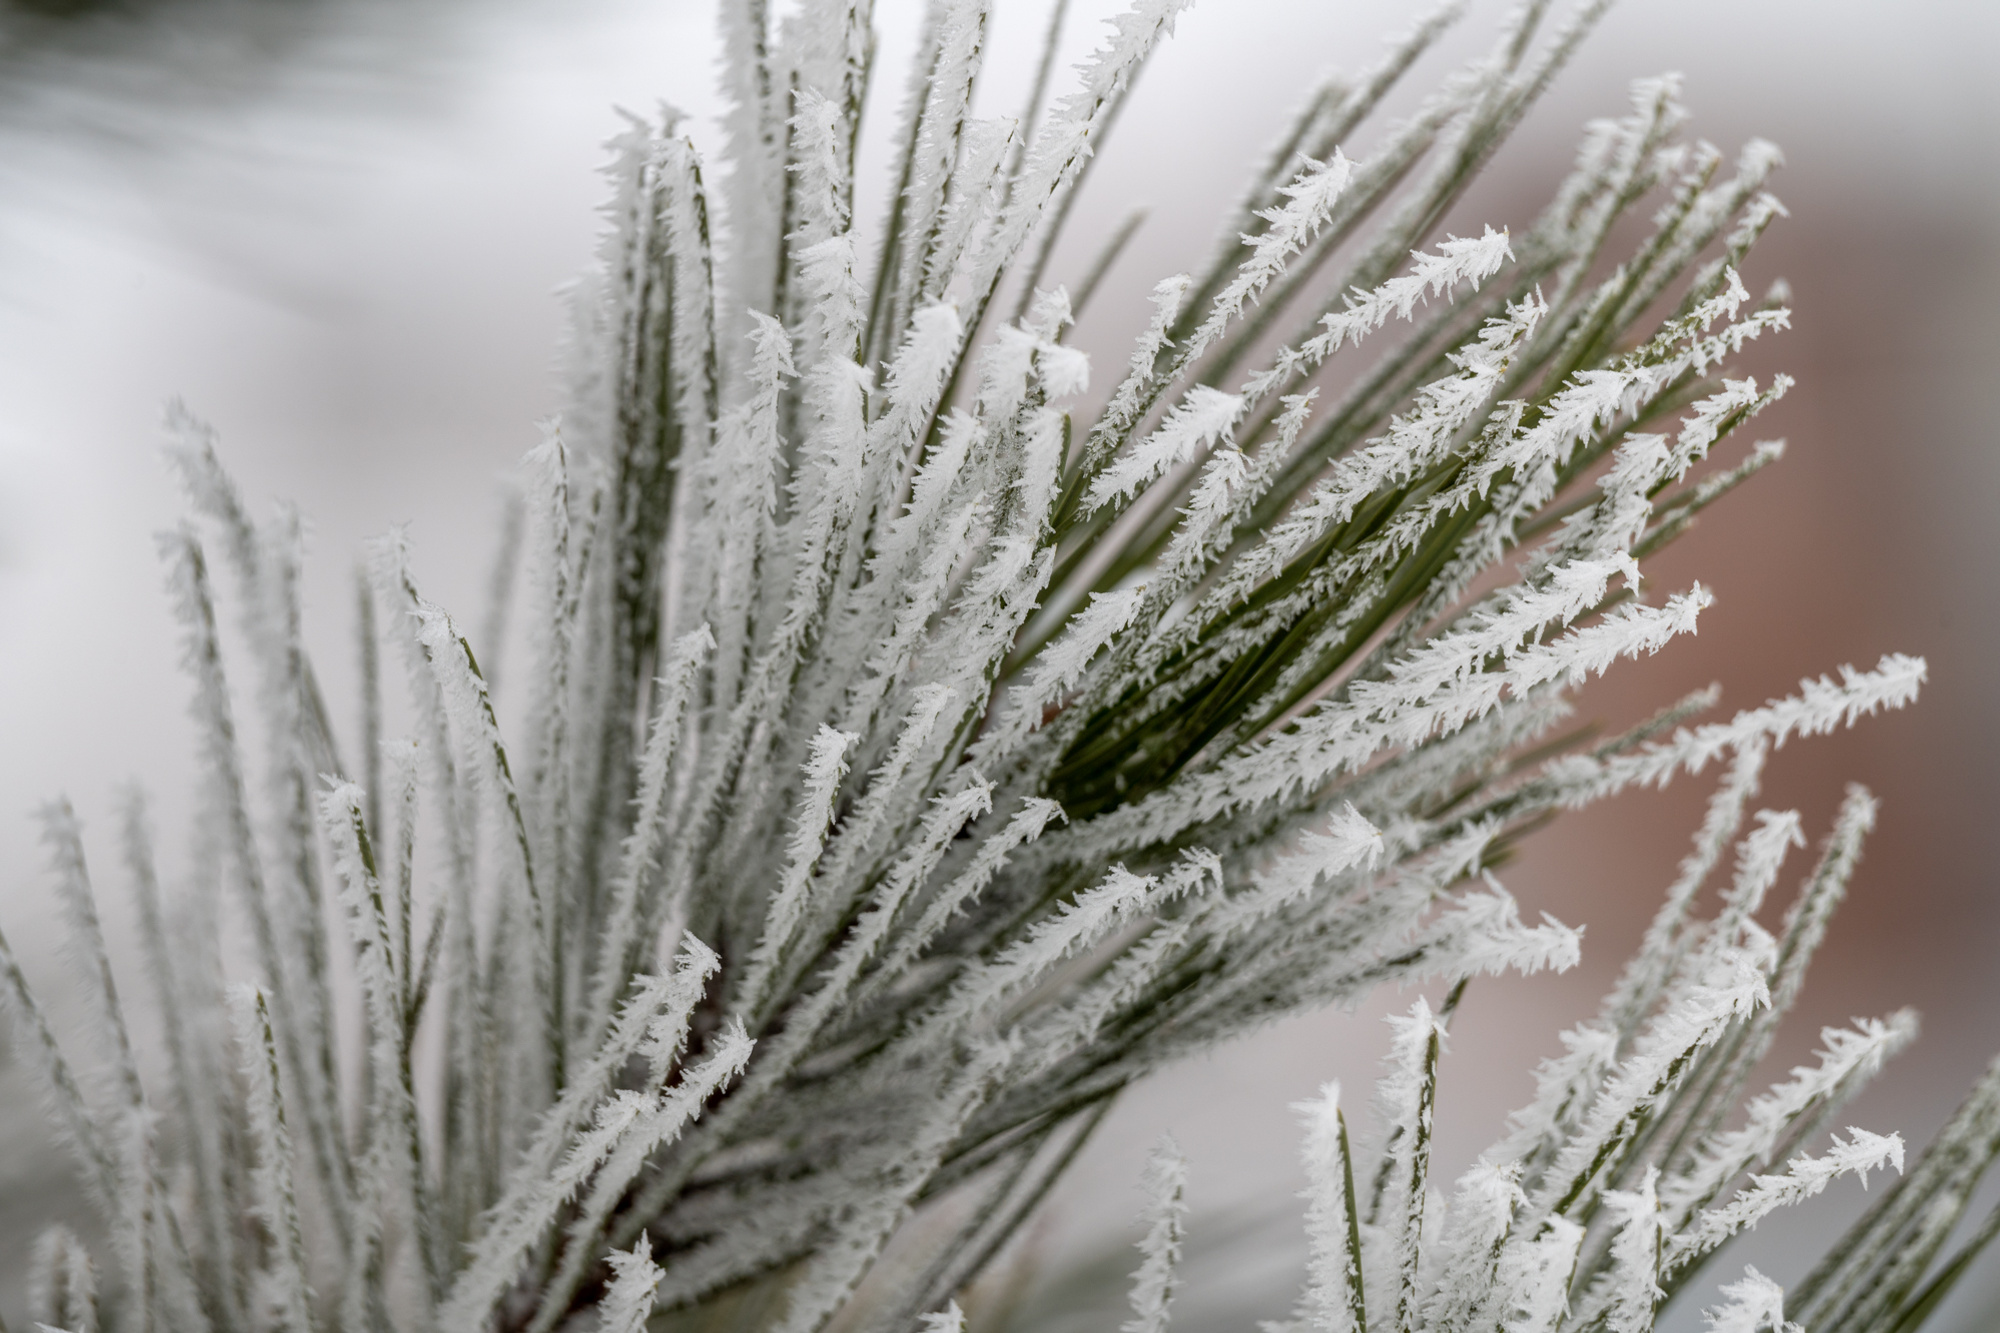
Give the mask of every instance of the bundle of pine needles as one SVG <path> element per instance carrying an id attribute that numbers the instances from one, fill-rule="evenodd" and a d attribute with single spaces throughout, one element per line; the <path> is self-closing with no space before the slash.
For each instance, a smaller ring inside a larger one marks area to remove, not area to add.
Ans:
<path id="1" fill-rule="evenodd" d="M 1200 270 L 1167 278 L 1108 400 L 1086 412 L 1092 365 L 1065 335 L 1133 229 L 1121 226 L 1073 295 L 1044 274 L 1094 152 L 1186 0 L 1136 0 L 1066 94 L 1044 106 L 1050 59 L 1020 117 L 974 118 L 988 0 L 933 0 L 904 98 L 887 206 L 857 222 L 855 161 L 874 48 L 867 0 L 806 0 L 780 20 L 750 0 L 724 5 L 730 153 L 720 184 L 671 117 L 619 139 L 603 268 L 579 305 L 572 405 L 526 466 L 533 662 L 520 715 L 502 717 L 465 630 L 417 588 L 399 540 L 381 545 L 363 590 L 364 732 L 347 767 L 300 636 L 297 520 L 254 521 L 192 417 L 171 423 L 194 520 L 163 538 L 203 741 L 194 892 L 168 911 L 136 804 L 125 837 L 167 1049 L 143 1081 L 122 1020 L 74 819 L 58 805 L 47 823 L 114 1080 L 76 1076 L 7 955 L 8 985 L 110 1238 L 108 1284 L 67 1232 L 43 1245 L 38 1301 L 52 1325 L 127 1329 L 639 1329 L 653 1310 L 733 1298 L 744 1322 L 807 1333 L 834 1317 L 895 1329 L 937 1312 L 1016 1232 L 1121 1089 L 1161 1063 L 1389 981 L 1464 979 L 1573 961 L 1574 930 L 1524 922 L 1490 867 L 1551 812 L 1721 762 L 1728 776 L 1643 955 L 1449 1210 L 1426 1204 L 1427 1133 L 1442 1017 L 1420 1004 L 1400 1031 L 1381 1166 L 1360 1196 L 1336 1096 L 1312 1120 L 1314 1270 L 1300 1318 L 1323 1329 L 1635 1329 L 1728 1236 L 1832 1177 L 1901 1157 L 1901 1141 L 1857 1134 L 1816 1158 L 1802 1151 L 1828 1114 L 1910 1031 L 1905 1018 L 1828 1036 L 1826 1060 L 1724 1125 L 1845 884 L 1873 805 L 1854 798 L 1778 939 L 1754 920 L 1798 821 L 1760 816 L 1712 922 L 1691 904 L 1738 831 L 1769 749 L 1914 699 L 1925 666 L 1901 656 L 1700 727 L 1701 694 L 1608 741 L 1565 729 L 1579 683 L 1694 628 L 1708 592 L 1643 593 L 1639 563 L 1780 452 L 1770 443 L 1710 461 L 1788 382 L 1728 378 L 1730 357 L 1789 321 L 1780 290 L 1756 299 L 1738 275 L 1780 206 L 1764 189 L 1778 154 L 1685 142 L 1672 79 L 1637 83 L 1628 115 L 1593 125 L 1547 209 L 1522 231 L 1438 237 L 1439 224 L 1605 8 L 1589 2 L 1550 33 L 1538 0 L 1359 158 L 1343 153 L 1457 11 L 1427 17 L 1372 70 L 1313 89 Z M 1985 1086 L 1962 1127 L 1803 1295 L 1819 1329 L 1891 1328 L 1995 1147 L 1995 1089 Z M 217 625 L 210 549 L 236 583 L 266 755 L 245 756 Z M 1171 1161 L 1138 1299 L 1144 1328 L 1163 1326 L 1178 1226 Z M 413 735 L 383 737 L 378 645 L 405 665 Z M 1621 219 L 1650 208 L 1651 230 L 1614 266 L 1605 249 Z M 1746 1278 L 1737 1328 L 1760 1328 L 1769 1293 Z M 875 1266 L 892 1235 L 915 1228 L 915 1260 Z M 247 957 L 224 959 L 222 922 L 246 928 Z"/>

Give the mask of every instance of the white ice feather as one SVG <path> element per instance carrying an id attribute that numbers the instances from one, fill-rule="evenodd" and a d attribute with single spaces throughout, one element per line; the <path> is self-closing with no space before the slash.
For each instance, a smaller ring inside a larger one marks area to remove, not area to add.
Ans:
<path id="1" fill-rule="evenodd" d="M 1784 1289 L 1753 1267 L 1746 1265 L 1743 1278 L 1734 1283 L 1723 1284 L 1718 1290 L 1727 1303 L 1703 1311 L 1709 1333 L 1803 1333 L 1801 1326 L 1784 1318 Z"/>
<path id="2" fill-rule="evenodd" d="M 1086 514 L 1116 501 L 1128 499 L 1160 476 L 1223 440 L 1238 418 L 1243 405 L 1243 398 L 1198 385 L 1147 438 L 1116 459 L 1093 481 L 1084 501 Z"/>
<path id="3" fill-rule="evenodd" d="M 1163 1139 L 1149 1155 L 1142 1184 L 1149 1196 L 1142 1220 L 1148 1230 L 1138 1245 L 1144 1259 L 1133 1276 L 1129 1301 L 1134 1315 L 1121 1326 L 1122 1333 L 1165 1333 L 1177 1284 L 1177 1271 L 1186 1229 L 1186 1203 L 1187 1161 L 1170 1136 Z"/>

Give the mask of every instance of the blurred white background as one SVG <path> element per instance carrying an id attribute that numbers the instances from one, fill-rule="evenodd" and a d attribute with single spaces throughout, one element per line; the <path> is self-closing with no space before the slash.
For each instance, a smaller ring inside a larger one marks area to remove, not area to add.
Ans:
<path id="1" fill-rule="evenodd" d="M 562 284 L 590 262 L 602 142 L 618 129 L 613 104 L 646 110 L 663 97 L 694 114 L 697 142 L 716 144 L 707 0 L 428 0 L 129 0 L 125 5 L 0 8 L 0 923 L 44 986 L 58 973 L 31 808 L 66 791 L 88 823 L 106 897 L 121 895 L 110 836 L 115 784 L 136 776 L 152 790 L 170 850 L 191 765 L 186 699 L 150 536 L 179 513 L 156 451 L 161 404 L 178 395 L 222 430 L 225 458 L 252 500 L 294 499 L 312 524 L 308 633 L 341 725 L 353 723 L 350 569 L 364 539 L 407 522 L 428 590 L 477 621 L 494 545 L 502 478 L 555 406 Z M 1733 707 L 1785 690 L 1800 676 L 1899 649 L 1929 656 L 1933 682 L 1917 710 L 1783 753 L 1764 797 L 1824 829 L 1845 780 L 1867 781 L 1886 801 L 1882 825 L 1777 1068 L 1803 1056 L 1819 1024 L 1915 1003 L 1927 1036 L 1852 1113 L 1856 1123 L 1926 1138 L 2000 1039 L 2000 901 L 1990 877 L 2000 858 L 2000 593 L 2000 453 L 2000 91 L 2000 7 L 1976 0 L 1625 0 L 1504 154 L 1457 229 L 1526 222 L 1563 169 L 1583 120 L 1620 112 L 1631 76 L 1679 69 L 1697 132 L 1732 152 L 1752 134 L 1777 139 L 1790 159 L 1775 188 L 1793 210 L 1752 261 L 1753 288 L 1783 274 L 1796 286 L 1797 331 L 1756 353 L 1755 372 L 1789 369 L 1801 386 L 1759 426 L 1790 437 L 1792 454 L 1658 563 L 1661 587 L 1700 577 L 1720 594 L 1698 640 L 1614 676 L 1591 705 L 1615 723 L 1714 678 Z M 1366 65 L 1417 7 L 1393 1 L 1205 0 L 1151 67 L 1081 202 L 1084 243 L 1143 200 L 1155 209 L 1079 333 L 1102 367 L 1121 357 L 1146 287 L 1201 256 L 1242 175 L 1317 73 Z M 1309 1019 L 1164 1075 L 1127 1097 L 1045 1219 L 1032 1249 L 1050 1267 L 1096 1243 L 1124 1244 L 1142 1154 L 1168 1128 L 1191 1155 L 1197 1213 L 1242 1215 L 1289 1208 L 1295 1135 L 1288 1106 L 1336 1075 L 1356 1094 L 1374 1071 L 1378 1009 Z M 1440 1096 L 1440 1169 L 1452 1174 L 1492 1138 L 1561 1027 L 1588 1012 L 1664 888 L 1704 794 L 1699 783 L 1633 796 L 1557 825 L 1506 876 L 1525 906 L 1589 925 L 1584 966 L 1566 977 L 1478 984 L 1461 1019 Z M 19 1317 L 19 1271 L 33 1227 L 68 1191 L 13 1070 L 0 1070 L 0 1317 Z M 1266 1317 L 1290 1302 L 1297 1246 L 1282 1226 L 1230 1252 L 1228 1301 Z M 998 0 L 988 101 L 996 112 L 1020 100 L 1046 0 Z M 1852 1186 L 1795 1226 L 1755 1237 L 1719 1269 L 1751 1260 L 1783 1282 L 1862 1200 Z M 1412 78 L 1412 91 L 1489 40 L 1499 6 L 1483 4 Z M 2000 1286 L 1990 1262 L 1937 1328 L 1987 1328 L 2000 1320 Z M 916 5 L 882 0 L 884 94 L 896 95 Z M 1065 48 L 1074 59 L 1094 45 L 1108 0 L 1073 4 Z M 1176 1323 L 1193 1330 L 1221 1311 L 1193 1301 Z M 1054 277 L 1074 279 L 1082 253 L 1059 256 Z"/>

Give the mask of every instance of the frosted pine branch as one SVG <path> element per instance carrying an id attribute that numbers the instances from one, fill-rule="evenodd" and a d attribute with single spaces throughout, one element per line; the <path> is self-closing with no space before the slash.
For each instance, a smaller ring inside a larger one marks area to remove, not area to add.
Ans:
<path id="1" fill-rule="evenodd" d="M 1645 563 L 1780 456 L 1741 431 L 1793 386 L 1736 372 L 1744 349 L 1790 328 L 1781 288 L 1752 299 L 1777 153 L 1688 142 L 1674 78 L 1638 80 L 1622 117 L 1592 127 L 1540 216 L 1438 230 L 1605 8 L 1525 6 L 1400 123 L 1380 118 L 1458 8 L 1425 17 L 1370 70 L 1317 83 L 1242 193 L 1213 256 L 1154 283 L 1101 407 L 1091 393 L 1093 323 L 1141 221 L 1084 238 L 1089 172 L 1188 0 L 1131 0 L 1066 89 L 1055 82 L 1067 9 L 1055 7 L 1029 105 L 988 113 L 988 0 L 928 4 L 907 78 L 879 78 L 873 6 L 817 1 L 722 7 L 723 155 L 671 109 L 613 142 L 600 269 L 577 290 L 565 411 L 526 461 L 499 597 L 481 629 L 424 597 L 403 535 L 377 543 L 359 599 L 362 727 L 345 736 L 307 650 L 300 515 L 261 517 L 226 474 L 216 433 L 176 406 L 169 453 L 192 517 L 161 539 L 198 746 L 190 866 L 161 873 L 135 804 L 123 831 L 165 1054 L 148 1063 L 85 861 L 89 830 L 61 803 L 46 820 L 85 1036 L 72 1050 L 0 939 L 0 987 L 108 1249 L 51 1232 L 36 1306 L 74 1333 L 365 1327 L 396 1333 L 540 1333 L 741 1299 L 775 1329 L 967 1327 L 957 1297 L 1018 1233 L 1121 1090 L 1173 1060 L 1388 982 L 1433 987 L 1400 1024 L 1377 1132 L 1350 1135 L 1336 1092 L 1306 1108 L 1309 1270 L 1295 1322 L 1331 1333 L 1558 1333 L 1642 1329 L 1731 1234 L 1902 1151 L 1893 1136 L 1818 1140 L 1844 1103 L 1915 1030 L 1907 1015 L 1827 1033 L 1820 1062 L 1746 1102 L 1745 1089 L 1854 875 L 1875 801 L 1853 792 L 1777 933 L 1761 924 L 1801 822 L 1750 804 L 1782 746 L 1915 701 L 1927 667 L 1897 654 L 1715 722 L 1706 690 L 1597 743 L 1572 730 L 1588 680 L 1697 631 L 1710 580 L 1654 592 Z M 1449 1190 L 1431 1183 L 1433 1108 L 1451 1089 L 1445 1025 L 1493 975 L 1573 967 L 1584 930 L 1524 913 L 1494 871 L 1547 816 L 1718 763 L 1727 773 L 1642 947 L 1483 1160 Z M 1987 1084 L 1792 1304 L 1814 1333 L 1859 1333 L 1922 1314 L 1927 1271 L 2000 1141 L 2000 1096 Z M 1130 1327 L 1166 1328 L 1187 1221 L 1183 1171 L 1159 1159 Z M 1784 1333 L 1785 1303 L 1754 1273 L 1726 1291 L 1717 1328 Z M 487 670 L 510 623 L 534 646 L 500 693 Z M 886 142 L 870 128 L 891 81 L 902 112 Z M 382 643 L 404 668 L 385 691 Z"/>

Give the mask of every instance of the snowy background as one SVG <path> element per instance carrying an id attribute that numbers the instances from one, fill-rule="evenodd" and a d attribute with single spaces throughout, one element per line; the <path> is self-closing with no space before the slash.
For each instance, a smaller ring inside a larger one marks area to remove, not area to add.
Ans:
<path id="1" fill-rule="evenodd" d="M 253 499 L 294 499 L 312 523 L 308 633 L 341 724 L 352 725 L 351 565 L 365 538 L 406 522 L 431 594 L 479 620 L 505 475 L 552 408 L 562 284 L 588 264 L 613 105 L 714 110 L 707 0 L 433 0 L 417 5 L 370 0 L 133 0 L 125 5 L 0 6 L 0 923 L 44 986 L 60 971 L 30 810 L 59 791 L 78 803 L 107 898 L 122 894 L 110 837 L 116 784 L 137 776 L 154 793 L 163 835 L 177 829 L 191 764 L 186 699 L 150 536 L 179 513 L 156 449 L 160 405 L 177 394 L 222 430 L 225 459 Z M 1920 707 L 1780 754 L 1763 801 L 1800 808 L 1817 837 L 1850 779 L 1869 783 L 1885 801 L 1879 830 L 1775 1067 L 1802 1057 L 1821 1023 L 1917 1005 L 1927 1029 L 1849 1118 L 1926 1139 L 2000 1040 L 2000 688 L 2000 122 L 2000 9 L 1976 0 L 1626 0 L 1534 115 L 1453 227 L 1525 223 L 1560 173 L 1584 119 L 1621 111 L 1629 77 L 1679 69 L 1698 132 L 1732 153 L 1751 134 L 1778 140 L 1790 161 L 1774 187 L 1792 210 L 1752 259 L 1753 289 L 1782 274 L 1795 285 L 1796 330 L 1755 351 L 1754 372 L 1790 371 L 1800 388 L 1757 424 L 1792 452 L 1654 566 L 1662 588 L 1700 578 L 1719 593 L 1699 639 L 1614 674 L 1589 704 L 1613 724 L 1714 679 L 1734 707 L 1786 690 L 1800 677 L 1901 649 L 1928 657 L 1932 680 Z M 1241 175 L 1317 72 L 1366 65 L 1411 5 L 1208 0 L 1152 66 L 1083 198 L 1078 253 L 1059 256 L 1054 276 L 1074 278 L 1090 240 L 1140 201 L 1155 209 L 1078 334 L 1101 368 L 1122 357 L 1150 282 L 1200 257 Z M 1295 1130 L 1288 1107 L 1331 1077 L 1365 1083 L 1386 1036 L 1376 1011 L 1303 1020 L 1157 1078 L 1114 1113 L 1027 1251 L 1043 1272 L 1125 1240 L 1144 1150 L 1170 1128 L 1192 1158 L 1196 1240 L 1237 1238 L 1211 1266 L 1230 1280 L 1176 1321 L 1191 1330 L 1224 1311 L 1273 1314 L 1291 1299 Z M 1440 1170 L 1451 1175 L 1491 1139 L 1561 1027 L 1589 1011 L 1665 886 L 1704 793 L 1694 782 L 1566 819 L 1504 875 L 1525 906 L 1589 925 L 1584 967 L 1562 978 L 1477 984 L 1458 1023 L 1439 1096 Z M 19 1271 L 33 1228 L 68 1190 L 14 1069 L 0 1065 L 0 1317 L 19 1318 Z M 1787 1281 L 1863 1199 L 1848 1185 L 1733 1254 Z M 987 101 L 997 111 L 1019 100 L 1046 4 L 1000 0 Z M 1989 1262 L 1939 1328 L 2000 1323 L 2000 1265 Z M 1498 7 L 1484 4 L 1412 81 L 1413 90 L 1487 41 Z M 879 0 L 886 91 L 895 91 L 912 4 Z M 1074 3 L 1066 48 L 1083 55 L 1108 2 Z"/>

